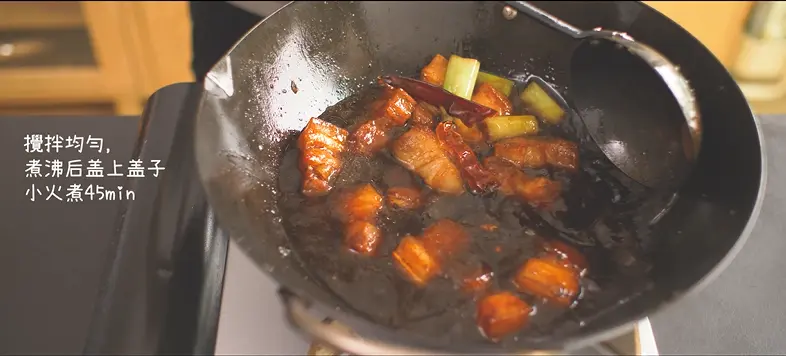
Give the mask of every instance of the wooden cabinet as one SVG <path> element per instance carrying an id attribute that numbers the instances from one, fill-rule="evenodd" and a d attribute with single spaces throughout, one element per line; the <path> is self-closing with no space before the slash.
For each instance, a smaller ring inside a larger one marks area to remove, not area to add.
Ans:
<path id="1" fill-rule="evenodd" d="M 110 105 L 114 114 L 125 115 L 139 114 L 147 97 L 159 88 L 168 84 L 193 80 L 190 69 L 191 51 L 190 21 L 187 2 L 143 2 L 121 1 L 97 2 L 90 1 L 38 2 L 0 2 L 0 102 L 0 107 L 10 108 L 27 106 Z"/>
<path id="2" fill-rule="evenodd" d="M 722 63 L 728 67 L 736 56 L 742 36 L 743 28 L 747 16 L 753 1 L 644 1 L 644 3 L 657 10 L 679 24 L 705 45 Z"/>
<path id="3" fill-rule="evenodd" d="M 141 1 L 137 2 L 125 2 L 129 12 L 133 12 L 133 19 L 130 24 L 132 26 L 133 46 L 131 50 L 136 63 L 140 66 L 139 70 L 140 76 L 139 81 L 140 89 L 145 99 L 161 87 L 171 84 L 182 82 L 188 82 L 194 80 L 191 70 L 192 46 L 190 16 L 187 2 L 179 1 Z"/>

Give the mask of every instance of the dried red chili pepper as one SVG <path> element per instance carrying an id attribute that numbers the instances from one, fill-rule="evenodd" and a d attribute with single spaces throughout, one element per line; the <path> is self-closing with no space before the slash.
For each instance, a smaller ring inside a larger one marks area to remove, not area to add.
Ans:
<path id="1" fill-rule="evenodd" d="M 498 114 L 495 110 L 455 95 L 441 88 L 422 81 L 393 75 L 379 77 L 381 83 L 400 88 L 418 100 L 422 100 L 432 105 L 439 107 L 444 107 L 450 115 L 460 119 L 467 125 L 470 126 L 486 118 Z"/>
<path id="2" fill-rule="evenodd" d="M 473 193 L 480 193 L 495 188 L 498 184 L 494 176 L 481 165 L 472 149 L 465 143 L 460 135 L 456 130 L 455 124 L 451 122 L 443 122 L 438 125 L 435 131 L 438 140 L 459 168 L 466 181 Z"/>

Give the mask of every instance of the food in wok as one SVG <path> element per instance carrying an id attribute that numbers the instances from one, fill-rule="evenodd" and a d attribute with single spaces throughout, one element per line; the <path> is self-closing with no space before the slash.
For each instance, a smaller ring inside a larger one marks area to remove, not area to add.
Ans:
<path id="1" fill-rule="evenodd" d="M 328 109 L 320 118 L 311 118 L 285 156 L 281 176 L 284 221 L 295 248 L 332 290 L 350 302 L 364 300 L 358 308 L 388 324 L 404 328 L 410 322 L 448 313 L 471 321 L 490 342 L 530 333 L 547 333 L 554 321 L 581 316 L 574 311 L 585 302 L 592 303 L 593 293 L 602 293 L 604 259 L 611 259 L 641 274 L 649 267 L 638 254 L 637 224 L 621 211 L 639 198 L 598 151 L 583 146 L 563 97 L 546 82 L 535 77 L 520 81 L 481 71 L 482 65 L 477 59 L 436 54 L 422 69 L 418 79 L 392 75 L 380 77 L 370 88 Z M 603 236 L 611 231 L 630 248 L 602 254 Z"/>

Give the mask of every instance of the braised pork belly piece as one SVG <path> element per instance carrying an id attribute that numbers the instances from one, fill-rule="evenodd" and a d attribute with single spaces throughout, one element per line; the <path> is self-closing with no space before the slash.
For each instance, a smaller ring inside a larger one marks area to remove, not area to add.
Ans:
<path id="1" fill-rule="evenodd" d="M 435 222 L 425 229 L 420 237 L 406 236 L 399 244 L 393 253 L 394 261 L 406 278 L 418 285 L 423 286 L 436 276 L 444 272 L 442 267 L 452 258 L 466 250 L 470 242 L 470 237 L 461 225 L 449 219 L 443 219 Z"/>
<path id="2" fill-rule="evenodd" d="M 464 192 L 464 186 L 460 172 L 450 159 L 447 153 L 442 148 L 434 133 L 429 130 L 418 127 L 413 127 L 392 143 L 392 154 L 403 166 L 423 179 L 426 185 L 440 193 L 456 195 Z"/>
<path id="3" fill-rule="evenodd" d="M 344 242 L 347 248 L 362 255 L 371 256 L 375 255 L 378 247 L 382 239 L 382 234 L 376 223 L 377 216 L 383 205 L 383 198 L 371 184 L 364 184 L 347 190 L 340 194 L 335 205 L 336 212 L 341 222 L 344 223 L 345 229 Z"/>
<path id="4" fill-rule="evenodd" d="M 535 204 L 545 204 L 550 203 L 557 199 L 561 191 L 561 187 L 560 183 L 545 177 L 532 177 L 520 170 L 511 163 L 500 158 L 492 156 L 485 159 L 483 164 L 493 176 L 499 184 L 499 192 L 505 195 L 512 196 L 517 196 L 526 201 Z"/>
<path id="5" fill-rule="evenodd" d="M 324 195 L 330 192 L 342 166 L 342 153 L 346 150 L 348 132 L 332 124 L 317 118 L 311 118 L 299 137 L 297 144 L 300 154 L 299 168 L 303 176 L 302 193 L 307 196 L 312 197 Z"/>
<path id="6" fill-rule="evenodd" d="M 350 148 L 354 153 L 366 156 L 373 156 L 388 145 L 390 138 L 390 129 L 404 125 L 410 118 L 415 108 L 416 101 L 403 90 L 399 88 L 385 88 L 382 97 L 371 105 L 371 119 L 359 125 L 352 133 L 350 139 Z"/>
<path id="7" fill-rule="evenodd" d="M 529 137 L 516 137 L 499 141 L 494 146 L 494 155 L 504 159 L 512 163 L 519 168 L 542 168 L 548 165 L 566 170 L 573 171 L 578 168 L 578 148 L 575 143 L 565 140 L 553 138 Z"/>
<path id="8" fill-rule="evenodd" d="M 477 303 L 476 310 L 476 322 L 485 337 L 493 341 L 497 341 L 503 337 L 516 332 L 526 326 L 529 320 L 529 316 L 532 310 L 531 306 L 514 294 L 508 291 L 504 291 L 486 296 Z"/>

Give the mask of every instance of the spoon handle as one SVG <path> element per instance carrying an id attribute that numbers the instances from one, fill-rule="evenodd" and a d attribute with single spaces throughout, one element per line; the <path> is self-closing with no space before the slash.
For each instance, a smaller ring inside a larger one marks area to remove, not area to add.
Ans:
<path id="1" fill-rule="evenodd" d="M 576 39 L 581 39 L 584 32 L 583 31 L 537 7 L 525 1 L 505 1 L 506 4 L 521 13 L 523 13 L 532 18 L 552 28 Z"/>

